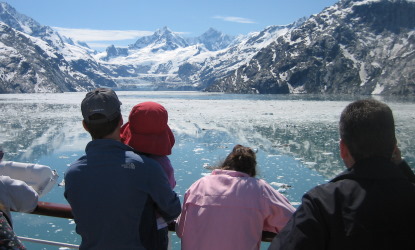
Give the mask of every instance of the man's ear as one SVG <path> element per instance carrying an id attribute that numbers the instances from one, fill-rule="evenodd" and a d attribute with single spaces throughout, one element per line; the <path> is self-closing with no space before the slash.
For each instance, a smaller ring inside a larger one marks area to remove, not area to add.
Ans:
<path id="1" fill-rule="evenodd" d="M 343 140 L 340 140 L 340 155 L 347 168 L 349 168 L 353 166 L 355 162 L 354 159 L 350 153 L 350 152 L 347 146 Z"/>
<path id="2" fill-rule="evenodd" d="M 89 132 L 89 130 L 84 120 L 83 119 L 82 124 L 85 130 Z"/>
<path id="3" fill-rule="evenodd" d="M 339 147 L 340 145 L 340 155 L 342 159 L 346 158 L 348 154 L 349 154 L 348 149 L 343 140 L 340 140 Z"/>

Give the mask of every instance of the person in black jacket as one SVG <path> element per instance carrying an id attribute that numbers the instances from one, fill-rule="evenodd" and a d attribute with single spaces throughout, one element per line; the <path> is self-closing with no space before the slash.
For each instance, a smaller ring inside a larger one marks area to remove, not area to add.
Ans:
<path id="1" fill-rule="evenodd" d="M 302 203 L 285 227 L 273 240 L 269 249 L 298 250 L 351 249 L 355 250 L 386 249 L 415 249 L 415 193 L 414 174 L 405 161 L 402 161 L 395 137 L 395 128 L 392 110 L 385 104 L 375 100 L 366 99 L 353 102 L 346 107 L 341 115 L 339 126 L 340 138 L 340 155 L 346 165 L 347 169 L 328 183 L 316 187 L 307 192 L 302 199 Z"/>

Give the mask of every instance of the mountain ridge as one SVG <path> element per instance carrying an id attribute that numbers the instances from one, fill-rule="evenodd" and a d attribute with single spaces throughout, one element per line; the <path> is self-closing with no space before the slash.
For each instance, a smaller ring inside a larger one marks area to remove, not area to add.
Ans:
<path id="1" fill-rule="evenodd" d="M 141 37 L 127 47 L 108 46 L 105 52 L 95 52 L 85 43 L 74 41 L 22 14 L 6 3 L 0 3 L 0 19 L 2 28 L 8 35 L 0 36 L 0 52 L 5 58 L 10 52 L 14 57 L 0 61 L 0 93 L 23 92 L 43 92 L 82 91 L 101 86 L 123 89 L 170 90 L 190 90 L 238 93 L 280 94 L 301 93 L 395 95 L 415 95 L 414 71 L 415 67 L 415 13 L 415 1 L 405 0 L 342 0 L 321 12 L 288 25 L 271 25 L 260 31 L 233 37 L 211 28 L 198 37 L 186 38 L 166 27 L 162 27 L 149 36 Z M 10 39 L 23 39 L 25 43 L 14 42 Z"/>
<path id="2" fill-rule="evenodd" d="M 340 2 L 309 18 L 303 25 L 281 37 L 260 52 L 247 64 L 234 71 L 228 76 L 218 80 L 205 90 L 235 93 L 317 93 L 340 94 L 354 94 L 415 95 L 414 73 L 415 65 L 415 35 L 414 30 L 415 24 L 414 17 L 410 14 L 415 12 L 415 3 L 411 1 L 357 1 L 350 0 Z"/>
<path id="3" fill-rule="evenodd" d="M 104 74 L 102 68 L 89 53 L 87 49 L 67 38 L 61 36 L 49 26 L 43 26 L 33 19 L 17 12 L 13 7 L 3 1 L 0 5 L 0 21 L 3 22 L 3 30 L 10 32 L 11 36 L 0 36 L 0 42 L 4 45 L 8 45 L 1 48 L 5 51 L 15 51 L 16 59 L 31 69 L 33 76 L 25 75 L 28 71 L 16 71 L 9 65 L 14 65 L 11 61 L 3 60 L 2 74 L 4 75 L 2 93 L 29 92 L 53 92 L 76 91 L 85 91 L 100 86 L 116 87 L 116 83 L 108 76 Z M 9 41 L 10 37 L 15 37 L 15 39 L 20 39 L 20 35 L 24 36 L 28 39 L 24 47 L 19 40 L 13 41 Z M 4 82 L 7 79 L 19 79 L 18 83 Z M 35 42 L 38 38 L 46 43 L 41 46 Z M 30 51 L 37 51 L 37 55 L 31 53 Z M 11 27 L 8 30 L 4 25 Z M 9 87 L 16 86 L 15 89 Z M 38 87 L 41 84 L 42 88 Z"/>

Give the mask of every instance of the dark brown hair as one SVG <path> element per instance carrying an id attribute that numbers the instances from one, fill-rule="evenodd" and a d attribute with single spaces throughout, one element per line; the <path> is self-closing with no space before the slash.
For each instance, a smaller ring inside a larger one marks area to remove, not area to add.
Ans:
<path id="1" fill-rule="evenodd" d="M 110 121 L 102 123 L 94 124 L 96 123 L 89 123 L 84 120 L 85 124 L 88 129 L 88 131 L 91 135 L 92 139 L 101 139 L 115 131 L 115 130 L 119 124 L 122 115 L 118 115 L 116 118 Z M 105 116 L 101 114 L 94 114 L 89 117 L 90 121 L 103 119 Z"/>
<path id="2" fill-rule="evenodd" d="M 221 169 L 228 170 L 233 170 L 245 173 L 251 176 L 252 177 L 256 176 L 256 165 L 257 165 L 255 152 L 250 148 L 238 144 L 234 147 L 232 151 L 226 158 L 219 168 Z"/>
<path id="3" fill-rule="evenodd" d="M 391 109 L 384 103 L 371 99 L 366 99 L 362 100 L 356 101 L 347 106 L 342 113 L 340 118 L 339 127 L 340 136 L 349 150 L 355 161 L 358 161 L 365 158 L 376 157 L 380 157 L 390 159 L 394 150 L 396 143 L 394 118 Z"/>

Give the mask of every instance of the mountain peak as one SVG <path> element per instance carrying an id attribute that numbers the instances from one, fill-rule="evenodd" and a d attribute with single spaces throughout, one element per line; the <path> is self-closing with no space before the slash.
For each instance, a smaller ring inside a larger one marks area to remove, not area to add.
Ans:
<path id="1" fill-rule="evenodd" d="M 157 51 L 162 50 L 166 51 L 188 46 L 188 43 L 184 39 L 184 38 L 170 30 L 166 25 L 163 28 L 156 30 L 153 35 L 149 36 L 142 37 L 135 42 L 135 44 L 129 46 L 130 49 L 140 49 L 146 47 L 151 47 L 153 52 Z"/>
<path id="2" fill-rule="evenodd" d="M 31 36 L 40 38 L 45 41 L 50 45 L 56 48 L 64 48 L 63 42 L 64 43 L 61 37 L 58 33 L 48 26 L 43 26 L 33 19 L 16 11 L 13 7 L 6 3 L 2 2 L 0 4 L 0 20 L 9 26 L 14 29 L 22 32 Z"/>
<path id="3" fill-rule="evenodd" d="M 320 13 L 312 16 L 301 25 L 288 31 L 285 35 L 279 37 L 262 49 L 249 61 L 224 77 L 216 77 L 216 81 L 205 90 L 210 91 L 219 91 L 239 93 L 270 93 L 311 93 L 381 95 L 414 95 L 415 91 L 412 78 L 414 61 L 412 54 L 414 50 L 414 43 L 408 40 L 413 37 L 413 31 L 415 27 L 415 18 L 413 14 L 415 9 L 415 2 L 407 0 L 343 0 L 332 6 L 326 8 Z"/>
<path id="4" fill-rule="evenodd" d="M 168 34 L 172 34 L 173 32 L 166 26 L 165 26 L 161 28 L 157 30 L 156 30 L 155 34 L 163 35 Z"/>
<path id="5" fill-rule="evenodd" d="M 31 18 L 17 12 L 12 6 L 7 3 L 1 1 L 0 6 L 0 21 L 2 21 L 11 27 L 19 31 L 23 32 L 27 34 L 32 35 L 36 29 L 41 26 L 40 24 Z"/>
<path id="6" fill-rule="evenodd" d="M 0 12 L 2 13 L 7 12 L 11 12 L 12 14 L 17 13 L 17 12 L 12 6 L 5 2 L 0 2 Z"/>
<path id="7" fill-rule="evenodd" d="M 203 34 L 223 34 L 221 32 L 211 27 Z"/>
<path id="8" fill-rule="evenodd" d="M 214 51 L 226 48 L 234 39 L 234 37 L 232 36 L 227 35 L 213 28 L 209 28 L 207 31 L 200 36 L 195 39 L 197 43 L 199 43 L 204 44 L 207 49 L 211 51 Z"/>

